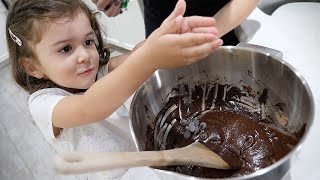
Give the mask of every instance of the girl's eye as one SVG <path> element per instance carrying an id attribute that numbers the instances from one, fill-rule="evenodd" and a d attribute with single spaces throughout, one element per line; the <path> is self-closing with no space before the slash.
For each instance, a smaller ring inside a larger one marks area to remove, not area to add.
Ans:
<path id="1" fill-rule="evenodd" d="M 70 51 L 72 49 L 71 46 L 67 45 L 69 46 L 66 46 L 59 50 L 59 52 L 63 52 L 64 53 Z"/>
<path id="2" fill-rule="evenodd" d="M 85 45 L 89 46 L 95 43 L 94 42 L 93 40 L 86 40 L 85 43 Z"/>

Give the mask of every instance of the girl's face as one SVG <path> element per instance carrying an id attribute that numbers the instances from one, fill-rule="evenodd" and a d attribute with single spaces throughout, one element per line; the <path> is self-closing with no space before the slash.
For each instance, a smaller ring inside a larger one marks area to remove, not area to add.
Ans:
<path id="1" fill-rule="evenodd" d="M 81 13 L 72 20 L 67 18 L 58 20 L 58 21 L 50 23 L 47 27 L 46 31 L 42 36 L 41 40 L 35 47 L 35 52 L 39 62 L 38 69 L 43 73 L 44 77 L 49 79 L 61 86 L 69 88 L 80 89 L 88 89 L 95 81 L 95 80 L 99 65 L 99 56 L 94 43 L 94 33 L 88 18 L 83 14 Z"/>

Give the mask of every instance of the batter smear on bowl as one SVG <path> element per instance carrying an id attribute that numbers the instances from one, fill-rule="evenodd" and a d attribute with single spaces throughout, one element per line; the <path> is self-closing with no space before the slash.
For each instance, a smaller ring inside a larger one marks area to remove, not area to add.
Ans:
<path id="1" fill-rule="evenodd" d="M 261 93 L 255 93 L 248 87 L 244 87 L 240 88 L 235 86 L 215 84 L 203 84 L 192 87 L 186 84 L 175 89 L 163 108 L 158 114 L 154 125 L 148 125 L 146 150 L 160 150 L 184 147 L 195 141 L 200 141 L 220 156 L 232 167 L 239 167 L 239 163 L 242 168 L 233 170 L 221 170 L 192 166 L 173 166 L 162 168 L 168 170 L 199 177 L 210 178 L 220 178 L 235 177 L 249 174 L 271 165 L 286 155 L 299 141 L 304 131 L 304 126 L 298 133 L 292 134 L 285 131 L 285 127 L 287 119 L 283 111 L 285 110 L 279 104 L 275 105 L 268 104 L 267 100 L 268 96 L 268 90 L 264 89 Z"/>

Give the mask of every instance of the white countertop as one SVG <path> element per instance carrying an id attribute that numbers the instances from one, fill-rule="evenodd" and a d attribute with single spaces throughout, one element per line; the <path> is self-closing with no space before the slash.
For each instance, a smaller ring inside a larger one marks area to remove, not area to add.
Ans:
<path id="1" fill-rule="evenodd" d="M 260 28 L 248 43 L 264 46 L 279 50 L 283 52 L 283 59 L 286 61 L 299 71 L 305 79 L 310 87 L 315 101 L 315 113 L 314 122 L 309 135 L 306 139 L 306 141 L 297 157 L 297 159 L 293 161 L 290 173 L 290 177 L 286 177 L 286 179 L 299 180 L 303 179 L 314 180 L 320 180 L 320 171 L 318 163 L 320 160 L 320 156 L 316 154 L 320 152 L 320 141 L 319 143 L 320 132 L 318 128 L 320 127 L 320 82 L 318 78 L 320 77 L 320 3 L 291 3 L 278 8 L 271 16 L 267 16 L 257 9 L 255 12 L 250 15 L 248 19 L 257 20 L 262 19 Z"/>
<path id="2" fill-rule="evenodd" d="M 242 37 L 249 43 L 268 47 L 279 50 L 283 52 L 283 59 L 299 71 L 306 80 L 310 87 L 315 101 L 315 113 L 314 122 L 311 131 L 297 157 L 293 160 L 291 168 L 289 172 L 282 180 L 302 180 L 300 179 L 316 180 L 320 180 L 320 169 L 318 164 L 320 156 L 316 154 L 320 152 L 320 130 L 317 129 L 320 127 L 320 84 L 318 79 L 320 75 L 320 3 L 292 3 L 279 7 L 270 17 L 257 8 L 242 25 L 241 29 L 244 33 Z M 127 180 L 138 179 L 140 180 L 163 179 L 154 171 L 149 168 L 144 167 L 131 169 L 122 179 Z"/>

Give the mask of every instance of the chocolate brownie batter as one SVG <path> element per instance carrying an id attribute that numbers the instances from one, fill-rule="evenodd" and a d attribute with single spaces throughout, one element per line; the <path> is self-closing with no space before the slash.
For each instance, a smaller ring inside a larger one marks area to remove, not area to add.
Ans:
<path id="1" fill-rule="evenodd" d="M 147 134 L 148 141 L 146 150 L 170 149 L 183 147 L 188 145 L 195 141 L 200 141 L 224 159 L 234 170 L 221 170 L 192 166 L 175 166 L 165 167 L 164 169 L 198 177 L 211 178 L 220 178 L 235 177 L 248 174 L 268 166 L 272 164 L 287 154 L 298 142 L 305 129 L 303 128 L 296 134 L 283 133 L 282 127 L 275 128 L 274 123 L 266 120 L 267 115 L 262 115 L 261 110 L 257 112 L 257 107 L 266 104 L 268 90 L 266 89 L 259 93 L 246 93 L 245 90 L 252 89 L 247 87 L 242 88 L 234 87 L 227 85 L 211 85 L 208 84 L 191 87 L 186 85 L 175 89 L 176 95 L 170 98 L 163 109 L 158 114 L 156 118 L 156 124 L 149 127 Z M 251 99 L 256 98 L 258 104 L 246 101 L 241 101 L 243 96 L 252 96 Z"/>

